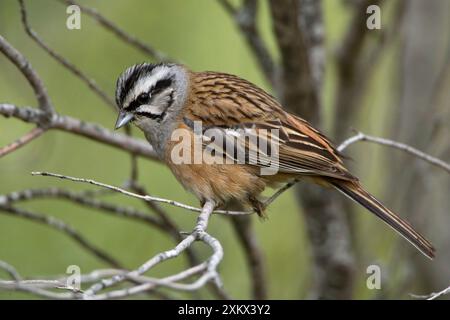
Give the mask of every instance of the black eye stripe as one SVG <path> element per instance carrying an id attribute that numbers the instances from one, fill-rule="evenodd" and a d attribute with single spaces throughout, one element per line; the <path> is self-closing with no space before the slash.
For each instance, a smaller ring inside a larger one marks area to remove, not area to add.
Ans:
<path id="1" fill-rule="evenodd" d="M 137 98 L 136 100 L 132 101 L 125 109 L 128 111 L 132 111 L 137 109 L 141 104 Z"/>
<path id="2" fill-rule="evenodd" d="M 150 91 L 153 95 L 154 94 L 163 90 L 172 85 L 172 79 L 170 78 L 167 79 L 159 80 L 153 87 Z"/>
<path id="3" fill-rule="evenodd" d="M 135 110 L 141 105 L 148 103 L 154 95 L 158 93 L 172 85 L 172 80 L 173 79 L 170 78 L 166 79 L 160 80 L 149 90 L 150 94 L 146 92 L 142 93 L 134 100 L 127 106 L 126 110 L 131 111 Z"/>

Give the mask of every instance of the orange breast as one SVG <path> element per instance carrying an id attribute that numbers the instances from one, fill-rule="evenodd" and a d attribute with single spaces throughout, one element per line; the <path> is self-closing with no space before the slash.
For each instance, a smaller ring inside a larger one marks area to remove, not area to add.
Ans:
<path id="1" fill-rule="evenodd" d="M 176 135 L 167 144 L 165 159 L 167 164 L 175 176 L 186 189 L 194 193 L 200 201 L 211 199 L 221 204 L 225 203 L 228 199 L 234 199 L 246 202 L 250 195 L 257 195 L 263 191 L 267 183 L 257 175 L 258 169 L 247 165 L 231 164 L 220 164 L 220 159 L 211 158 L 212 156 L 208 153 L 203 152 L 201 146 L 195 144 L 194 135 L 190 129 L 182 122 Z M 199 152 L 201 156 L 199 159 Z"/>

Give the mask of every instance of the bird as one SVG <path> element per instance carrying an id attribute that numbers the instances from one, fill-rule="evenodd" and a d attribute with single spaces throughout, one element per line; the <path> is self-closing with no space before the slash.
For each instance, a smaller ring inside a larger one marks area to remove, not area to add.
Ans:
<path id="1" fill-rule="evenodd" d="M 261 193 L 268 187 L 275 188 L 281 184 L 296 180 L 304 180 L 335 189 L 365 208 L 390 226 L 428 258 L 433 259 L 435 255 L 435 247 L 408 223 L 384 205 L 365 189 L 357 178 L 344 165 L 345 156 L 338 151 L 327 137 L 305 120 L 284 110 L 282 106 L 273 96 L 254 84 L 240 77 L 231 74 L 209 71 L 195 72 L 180 63 L 137 63 L 121 73 L 116 82 L 116 103 L 119 109 L 115 130 L 131 122 L 141 129 L 160 160 L 166 164 L 183 187 L 194 194 L 202 205 L 210 200 L 218 207 L 236 200 L 264 217 L 264 203 L 261 199 Z M 263 170 L 269 168 L 268 162 L 277 164 L 275 172 L 263 174 Z M 196 150 L 203 152 L 204 158 L 193 162 Z M 237 159 L 238 150 L 245 153 L 244 159 Z M 232 148 L 227 148 L 231 140 L 236 142 Z M 263 142 L 269 143 L 270 148 L 262 148 Z M 255 142 L 252 138 L 259 135 L 263 137 Z M 180 147 L 183 134 L 185 149 Z M 274 149 L 277 157 L 270 157 Z M 191 160 L 181 162 L 179 158 Z"/>

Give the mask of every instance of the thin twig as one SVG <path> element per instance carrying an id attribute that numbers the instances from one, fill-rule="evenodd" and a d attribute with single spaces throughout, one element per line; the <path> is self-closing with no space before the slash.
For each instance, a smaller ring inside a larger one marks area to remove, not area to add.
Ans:
<path id="1" fill-rule="evenodd" d="M 342 151 L 352 144 L 361 141 L 366 141 L 387 146 L 401 150 L 414 156 L 425 161 L 450 173 L 450 164 L 445 162 L 444 161 L 425 153 L 417 149 L 406 144 L 387 139 L 367 135 L 359 131 L 357 134 L 349 138 L 339 145 L 337 149 L 338 151 Z"/>
<path id="2" fill-rule="evenodd" d="M 223 257 L 223 251 L 221 243 L 206 233 L 209 219 L 215 207 L 215 203 L 211 201 L 207 201 L 204 205 L 197 219 L 197 222 L 193 232 L 172 249 L 158 254 L 139 267 L 139 268 L 130 272 L 115 276 L 109 279 L 104 280 L 95 284 L 85 291 L 84 298 L 96 298 L 95 295 L 100 291 L 123 281 L 129 277 L 139 276 L 145 273 L 156 265 L 165 261 L 179 256 L 185 250 L 192 245 L 194 241 L 202 241 L 209 245 L 213 250 L 213 254 L 207 262 L 206 272 L 195 282 L 191 285 L 177 286 L 177 290 L 195 290 L 202 286 L 209 280 L 218 280 L 218 275 L 216 269 Z M 130 292 L 131 288 L 126 291 Z"/>
<path id="3" fill-rule="evenodd" d="M 136 37 L 126 32 L 110 20 L 106 18 L 94 9 L 81 5 L 77 2 L 72 0 L 58 0 L 61 2 L 70 5 L 76 5 L 80 8 L 82 12 L 86 14 L 95 20 L 107 30 L 111 32 L 115 35 L 120 39 L 143 52 L 156 60 L 161 61 L 174 61 L 165 54 L 157 50 L 148 44 L 142 41 Z"/>
<path id="4" fill-rule="evenodd" d="M 0 158 L 14 151 L 27 144 L 33 140 L 41 136 L 46 130 L 42 128 L 38 127 L 37 127 L 35 128 L 34 128 L 29 132 L 15 141 L 6 146 L 2 148 L 0 148 Z"/>
<path id="5" fill-rule="evenodd" d="M 93 271 L 90 275 L 80 277 L 82 283 L 99 281 L 85 291 L 79 291 L 74 288 L 67 286 L 65 278 L 46 280 L 42 280 L 4 281 L 0 280 L 0 288 L 29 292 L 38 296 L 54 299 L 110 299 L 130 296 L 151 290 L 158 286 L 162 286 L 178 290 L 191 291 L 199 289 L 212 280 L 215 285 L 221 288 L 221 281 L 217 272 L 217 267 L 223 257 L 223 249 L 218 240 L 209 235 L 206 231 L 209 219 L 215 205 L 213 202 L 206 202 L 198 218 L 196 225 L 192 233 L 178 244 L 174 249 L 161 253 L 157 255 L 148 261 L 139 268 L 130 272 L 124 272 L 120 270 L 111 270 L 107 273 L 102 270 Z M 196 241 L 202 241 L 211 247 L 213 251 L 212 256 L 205 262 L 174 275 L 165 278 L 159 279 L 144 277 L 141 276 L 156 265 L 167 260 L 178 256 L 191 245 Z M 134 287 L 97 294 L 99 291 L 126 280 L 130 280 L 138 284 Z M 178 281 L 188 278 L 202 272 L 199 278 L 190 284 L 178 283 Z M 57 288 L 71 291 L 72 292 L 57 293 L 47 290 L 45 290 L 51 288 Z M 109 274 L 114 276 L 108 279 L 100 279 Z M 224 297 L 228 297 L 224 292 Z"/>
<path id="6" fill-rule="evenodd" d="M 72 227 L 61 220 L 51 216 L 45 215 L 38 213 L 32 212 L 28 210 L 18 208 L 6 205 L 0 205 L 0 211 L 10 215 L 24 218 L 46 225 L 67 235 L 70 237 L 89 252 L 107 264 L 117 268 L 121 268 L 120 263 L 115 259 L 105 252 L 92 244 L 87 240 Z"/>
<path id="7" fill-rule="evenodd" d="M 287 183 L 282 187 L 279 189 L 270 197 L 264 202 L 264 206 L 266 207 L 268 206 L 283 193 L 288 190 L 293 186 L 300 180 L 297 179 L 295 179 Z"/>
<path id="8" fill-rule="evenodd" d="M 79 178 L 70 176 L 47 172 L 32 172 L 31 174 L 34 176 L 45 176 L 68 180 L 76 182 L 91 184 L 130 196 L 136 198 L 149 202 L 157 202 L 167 204 L 185 209 L 189 211 L 196 212 L 201 212 L 202 209 L 178 202 L 173 200 L 151 196 L 149 195 L 143 195 L 132 192 L 119 187 L 99 182 L 92 179 Z M 298 181 L 296 180 L 288 183 L 283 187 L 279 190 L 274 193 L 267 201 L 263 203 L 266 207 L 271 203 L 284 192 L 294 185 Z M 229 215 L 246 215 L 253 214 L 255 211 L 243 211 L 221 210 L 215 210 L 212 212 L 216 214 Z"/>
<path id="9" fill-rule="evenodd" d="M 207 266 L 206 262 L 198 265 L 185 270 L 173 275 L 159 279 L 151 278 L 150 282 L 148 280 L 144 282 L 140 285 L 130 288 L 121 289 L 101 294 L 97 294 L 94 298 L 98 300 L 113 299 L 123 298 L 128 297 L 151 290 L 161 285 L 163 286 L 180 289 L 177 286 L 179 281 L 186 279 L 192 276 L 204 271 Z"/>
<path id="10" fill-rule="evenodd" d="M 162 230 L 167 231 L 162 222 L 146 213 L 131 207 L 124 207 L 84 196 L 84 193 L 78 193 L 68 190 L 57 188 L 46 188 L 44 189 L 27 189 L 10 193 L 5 195 L 0 195 L 0 205 L 12 205 L 15 203 L 27 200 L 32 200 L 44 198 L 53 198 L 64 199 L 83 206 L 99 210 L 108 213 L 137 220 L 145 223 Z"/>
<path id="11" fill-rule="evenodd" d="M 42 40 L 39 36 L 31 27 L 28 20 L 26 8 L 23 0 L 18 0 L 20 5 L 20 9 L 22 20 L 23 25 L 28 35 L 45 51 L 58 62 L 71 72 L 77 77 L 87 84 L 90 89 L 96 94 L 108 105 L 114 110 L 116 110 L 116 106 L 114 100 L 103 90 L 97 85 L 95 81 L 87 76 L 79 69 L 76 66 L 61 55 L 56 52 Z"/>
<path id="12" fill-rule="evenodd" d="M 79 178 L 58 174 L 46 172 L 32 172 L 32 175 L 37 176 L 46 176 L 58 178 L 72 181 L 77 182 L 86 183 L 109 189 L 126 195 L 146 201 L 151 202 L 156 202 L 163 203 L 178 207 L 185 209 L 189 211 L 198 212 L 202 212 L 202 209 L 171 200 L 152 196 L 147 195 L 143 195 L 137 194 L 121 188 L 96 181 L 91 179 Z M 232 211 L 224 210 L 215 210 L 214 213 L 228 215 L 243 215 L 252 214 L 253 212 Z"/>
<path id="13" fill-rule="evenodd" d="M 444 295 L 450 294 L 450 286 L 438 292 L 435 292 L 425 295 L 410 294 L 411 297 L 418 299 L 434 300 Z"/>
<path id="14" fill-rule="evenodd" d="M 21 276 L 13 266 L 4 261 L 0 260 L 0 269 L 3 270 L 10 275 L 11 278 L 15 281 L 21 281 Z"/>

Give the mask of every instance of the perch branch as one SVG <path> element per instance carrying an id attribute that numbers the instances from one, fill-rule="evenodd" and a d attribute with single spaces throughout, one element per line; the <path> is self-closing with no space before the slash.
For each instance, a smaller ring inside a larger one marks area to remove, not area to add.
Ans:
<path id="1" fill-rule="evenodd" d="M 137 198 L 149 202 L 155 202 L 168 204 L 177 207 L 185 209 L 189 211 L 196 212 L 201 212 L 202 209 L 171 200 L 152 196 L 147 195 L 143 195 L 128 191 L 122 188 L 118 187 L 95 181 L 91 179 L 79 178 L 69 176 L 46 172 L 32 172 L 32 175 L 39 176 L 46 176 L 68 180 L 76 182 L 86 183 L 90 184 L 115 191 L 131 197 Z M 243 215 L 252 214 L 253 212 L 232 211 L 222 210 L 215 210 L 214 213 L 229 215 Z"/>
<path id="2" fill-rule="evenodd" d="M 111 190 L 125 195 L 143 200 L 149 202 L 154 202 L 167 204 L 185 209 L 189 211 L 196 212 L 202 212 L 202 209 L 178 202 L 173 200 L 167 199 L 146 195 L 137 194 L 116 186 L 109 185 L 104 183 L 98 182 L 92 179 L 79 178 L 70 176 L 47 172 L 32 172 L 32 175 L 37 176 L 45 176 L 63 179 L 72 181 L 77 182 L 90 184 Z M 284 192 L 294 185 L 296 180 L 287 184 L 270 197 L 267 202 L 262 203 L 266 206 L 271 203 Z M 248 215 L 255 213 L 252 211 L 243 211 L 221 210 L 214 210 L 213 213 L 218 214 L 239 216 L 240 215 Z"/>
<path id="3" fill-rule="evenodd" d="M 85 298 L 95 298 L 95 295 L 102 290 L 123 281 L 129 277 L 139 276 L 145 273 L 158 264 L 178 256 L 196 241 L 201 241 L 210 246 L 213 250 L 213 254 L 207 262 L 206 272 L 196 281 L 190 285 L 178 286 L 175 289 L 182 290 L 196 290 L 210 280 L 214 280 L 217 286 L 221 287 L 221 282 L 218 274 L 216 270 L 218 265 L 223 257 L 223 250 L 220 242 L 208 234 L 206 230 L 210 216 L 214 209 L 215 203 L 211 201 L 207 201 L 204 205 L 197 219 L 197 223 L 192 233 L 183 240 L 173 249 L 158 254 L 139 267 L 138 269 L 106 279 L 93 285 L 83 293 Z M 106 293 L 106 297 L 114 297 L 114 291 Z M 135 292 L 131 289 L 127 289 L 127 292 Z"/>
<path id="4" fill-rule="evenodd" d="M 198 217 L 196 225 L 191 234 L 183 240 L 173 249 L 159 254 L 149 260 L 139 268 L 130 272 L 106 269 L 93 271 L 88 275 L 81 276 L 81 283 L 96 282 L 85 291 L 77 290 L 67 285 L 67 277 L 47 280 L 21 280 L 17 273 L 14 273 L 18 281 L 8 281 L 0 280 L 0 288 L 28 292 L 38 296 L 54 299 L 109 299 L 126 297 L 151 290 L 159 286 L 180 290 L 189 291 L 197 290 L 212 280 L 215 285 L 221 289 L 221 281 L 216 269 L 223 257 L 223 249 L 218 240 L 209 235 L 206 230 L 210 216 L 214 208 L 214 203 L 207 201 Z M 196 241 L 201 241 L 211 247 L 213 253 L 207 261 L 176 274 L 160 279 L 141 276 L 157 264 L 178 256 Z M 125 280 L 129 280 L 138 284 L 134 287 L 101 293 L 99 291 Z M 177 283 L 180 281 L 201 273 L 197 280 L 191 283 Z M 61 293 L 45 290 L 49 288 L 62 289 L 72 291 Z M 0 264 L 12 276 L 11 267 L 7 264 Z M 228 297 L 224 292 L 223 297 Z M 109 276 L 113 278 L 103 278 Z"/>

